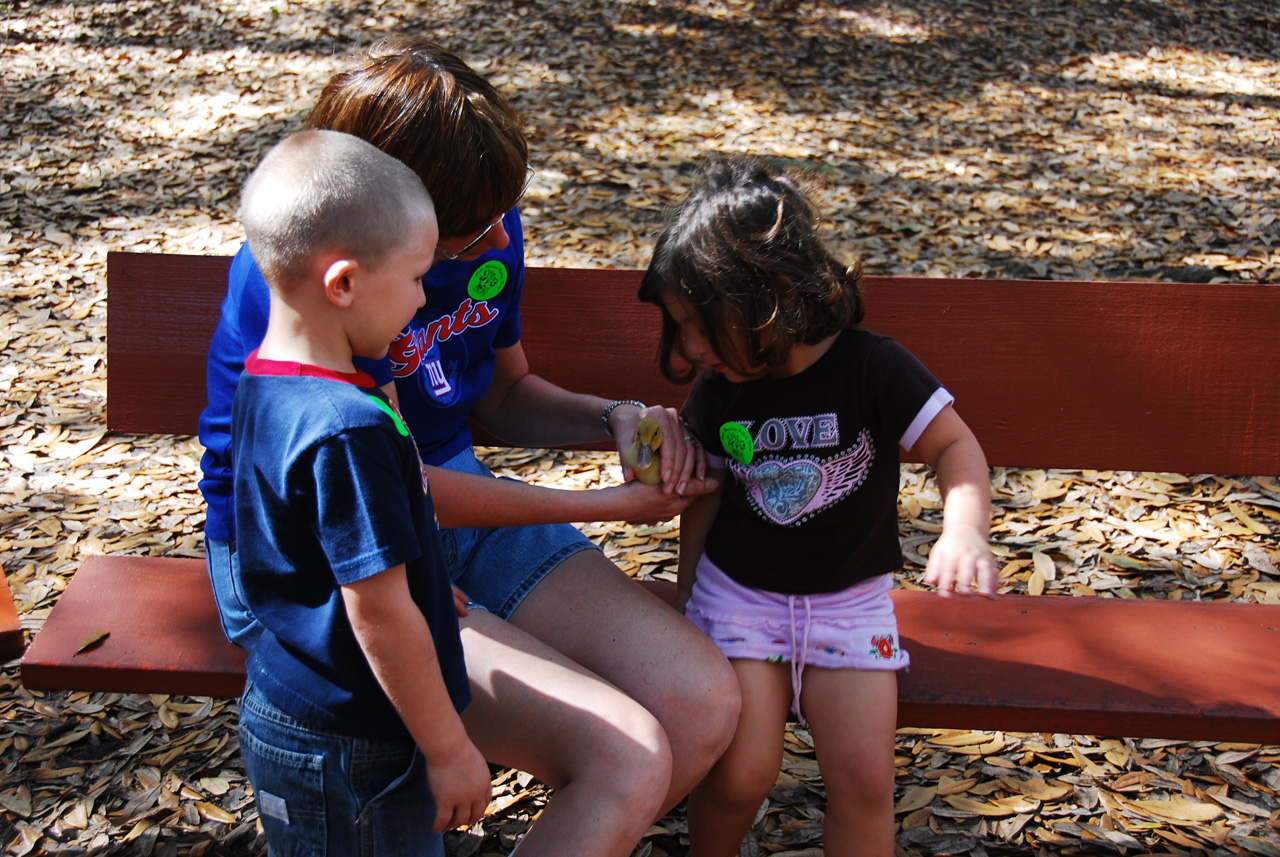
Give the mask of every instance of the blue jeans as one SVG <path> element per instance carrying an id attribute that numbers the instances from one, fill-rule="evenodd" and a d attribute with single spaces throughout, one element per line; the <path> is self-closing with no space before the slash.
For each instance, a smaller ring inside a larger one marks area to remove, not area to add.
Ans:
<path id="1" fill-rule="evenodd" d="M 243 588 L 239 578 L 234 543 L 206 538 L 206 561 L 220 620 L 225 636 L 233 643 L 247 650 L 252 650 L 263 630 L 261 625 L 248 607 Z"/>
<path id="2" fill-rule="evenodd" d="M 261 822 L 266 833 L 271 857 L 444 857 L 442 836 L 431 830 L 437 810 L 427 782 L 425 760 L 410 738 L 356 738 L 317 730 L 291 717 L 267 700 L 250 681 L 241 700 L 239 726 L 241 756 L 254 791 Z"/>

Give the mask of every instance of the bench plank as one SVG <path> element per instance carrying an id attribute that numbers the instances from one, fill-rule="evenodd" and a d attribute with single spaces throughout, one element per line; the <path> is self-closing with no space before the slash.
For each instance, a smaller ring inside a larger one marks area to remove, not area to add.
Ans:
<path id="1" fill-rule="evenodd" d="M 21 624 L 7 579 L 4 574 L 0 571 L 0 661 L 6 661 L 17 657 L 23 652 L 24 640 Z"/>
<path id="2" fill-rule="evenodd" d="M 1274 743 L 1280 742 L 1280 675 L 1274 668 L 1274 653 L 1280 650 L 1280 606 L 1036 596 L 943 598 L 932 592 L 894 591 L 901 632 L 913 666 L 899 677 L 899 725 Z M 236 696 L 243 688 L 244 654 L 221 635 L 205 567 L 201 560 L 107 556 L 88 559 L 56 602 L 57 621 L 47 623 L 22 661 L 23 683 L 30 688 Z M 108 627 L 113 631 L 100 647 L 75 655 L 85 638 Z M 675 584 L 646 580 L 646 587 L 670 603 Z M 1179 661 L 1179 670 L 1168 670 L 1171 657 Z"/>
<path id="3" fill-rule="evenodd" d="M 117 556 L 89 556 L 78 568 L 21 661 L 22 683 L 31 689 L 166 693 L 202 696 L 236 697 L 243 691 L 245 653 L 227 641 L 221 629 L 205 563 L 200 559 Z M 94 648 L 79 652 L 86 639 L 107 630 L 111 634 Z"/>
<path id="4" fill-rule="evenodd" d="M 1280 285 L 1077 282 L 868 276 L 864 281 L 868 325 L 899 340 L 921 358 L 957 396 L 957 409 L 977 435 L 991 464 L 1016 467 L 1113 469 L 1280 476 L 1280 349 L 1265 347 L 1280 329 Z M 205 403 L 205 360 L 225 289 L 228 258 L 111 253 L 108 260 L 108 427 L 114 431 L 192 434 Z M 679 405 L 685 390 L 662 379 L 654 366 L 659 311 L 634 299 L 641 271 L 614 269 L 558 269 L 529 267 L 522 307 L 523 345 L 532 370 L 563 386 L 604 396 Z"/>

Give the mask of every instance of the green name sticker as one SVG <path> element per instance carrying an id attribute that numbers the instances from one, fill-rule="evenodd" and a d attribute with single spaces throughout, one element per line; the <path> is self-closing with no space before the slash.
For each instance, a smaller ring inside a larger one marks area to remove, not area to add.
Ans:
<path id="1" fill-rule="evenodd" d="M 392 418 L 400 435 L 405 436 L 409 436 L 409 430 L 399 415 L 387 402 L 376 396 L 368 394 L 368 398 Z"/>
<path id="2" fill-rule="evenodd" d="M 491 299 L 500 293 L 505 287 L 508 277 L 507 269 L 502 263 L 496 260 L 490 260 L 477 268 L 470 279 L 468 286 L 468 294 L 474 301 L 483 301 Z"/>
<path id="3" fill-rule="evenodd" d="M 736 422 L 729 422 L 722 425 L 719 430 L 719 438 L 723 447 L 730 456 L 744 465 L 749 465 L 754 458 L 754 445 L 748 429 L 743 424 Z"/>

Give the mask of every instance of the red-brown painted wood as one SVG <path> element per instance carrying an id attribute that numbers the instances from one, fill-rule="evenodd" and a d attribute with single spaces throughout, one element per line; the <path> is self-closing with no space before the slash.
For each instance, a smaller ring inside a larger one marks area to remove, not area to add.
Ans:
<path id="1" fill-rule="evenodd" d="M 918 354 L 957 396 L 957 408 L 975 430 L 993 464 L 1271 475 L 1280 473 L 1280 372 L 1272 342 L 1280 324 L 1280 286 L 1034 282 L 867 277 L 868 326 L 892 335 Z M 1280 742 L 1280 677 L 1270 665 L 1280 647 L 1280 606 L 1061 597 L 943 598 L 931 593 L 894 592 L 903 637 L 914 664 L 900 680 L 900 725 Z M 222 637 L 202 561 L 97 556 L 84 562 L 22 660 L 24 682 L 34 688 L 235 695 L 243 683 L 243 654 Z M 108 428 L 145 433 L 192 433 L 204 401 L 204 360 L 223 295 L 227 258 L 110 254 Z M 684 392 L 662 380 L 653 367 L 658 311 L 634 300 L 639 271 L 529 269 L 523 306 L 523 344 L 533 370 L 560 384 L 604 396 L 678 405 Z M 76 654 L 84 639 L 104 629 L 112 632 L 99 649 Z M 670 600 L 671 584 L 647 584 Z"/>
<path id="2" fill-rule="evenodd" d="M 204 696 L 238 696 L 243 690 L 245 653 L 227 641 L 220 626 L 205 563 L 198 559 L 121 556 L 87 557 L 73 576 L 21 660 L 23 685 L 33 689 L 165 693 Z M 104 631 L 110 635 L 93 649 L 77 653 L 87 639 Z"/>
<path id="3" fill-rule="evenodd" d="M 866 277 L 867 326 L 898 338 L 927 364 L 957 396 L 956 409 L 975 431 L 992 465 L 1280 475 L 1280 350 L 1272 346 L 1280 326 L 1280 285 L 1017 281 L 941 278 Z M 205 399 L 205 359 L 225 288 L 226 258 L 113 253 L 109 255 L 108 350 L 108 426 L 115 431 L 193 433 Z M 522 305 L 523 346 L 534 371 L 563 386 L 608 397 L 678 405 L 684 390 L 661 379 L 654 367 L 659 311 L 634 299 L 641 272 L 633 270 L 529 268 Z"/>
<path id="4" fill-rule="evenodd" d="M 4 575 L 0 571 L 0 660 L 6 661 L 14 658 L 22 653 L 24 644 L 23 632 L 9 586 Z"/>
<path id="5" fill-rule="evenodd" d="M 912 668 L 900 676 L 899 725 L 1280 743 L 1280 674 L 1274 670 L 1274 654 L 1280 650 L 1280 606 L 1041 596 L 944 599 L 932 592 L 894 591 L 903 643 L 912 656 Z M 244 655 L 221 635 L 204 566 L 200 560 L 109 556 L 90 558 L 75 575 L 21 663 L 23 682 L 32 689 L 66 689 L 232 696 L 242 691 Z M 105 629 L 112 632 L 99 648 L 76 655 L 82 641 Z M 670 603 L 675 586 L 650 580 L 644 586 Z"/>

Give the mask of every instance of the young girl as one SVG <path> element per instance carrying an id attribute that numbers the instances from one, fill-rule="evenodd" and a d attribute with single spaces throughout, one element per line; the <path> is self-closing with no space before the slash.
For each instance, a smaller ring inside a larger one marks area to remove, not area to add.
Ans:
<path id="1" fill-rule="evenodd" d="M 688 800 L 692 857 L 734 856 L 778 774 L 789 712 L 810 727 L 828 795 L 824 832 L 825 854 L 892 856 L 896 673 L 910 662 L 901 648 L 891 599 L 891 575 L 902 563 L 897 524 L 898 448 L 912 449 L 936 471 L 944 502 L 944 529 L 930 554 L 926 578 L 941 590 L 993 592 L 997 574 L 988 544 L 990 489 L 985 457 L 971 432 L 951 408 L 952 396 L 897 342 L 861 327 L 860 265 L 844 268 L 818 241 L 815 209 L 795 180 L 755 160 L 715 161 L 659 238 L 639 296 L 662 307 L 664 324 L 659 357 L 664 375 L 682 381 L 701 371 L 682 412 L 724 487 L 695 501 L 682 515 L 678 597 L 688 617 L 717 643 L 735 668 L 742 692 L 742 710 L 731 746 Z"/>

